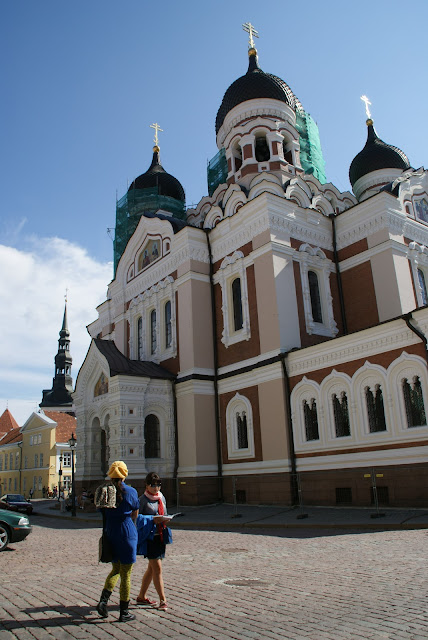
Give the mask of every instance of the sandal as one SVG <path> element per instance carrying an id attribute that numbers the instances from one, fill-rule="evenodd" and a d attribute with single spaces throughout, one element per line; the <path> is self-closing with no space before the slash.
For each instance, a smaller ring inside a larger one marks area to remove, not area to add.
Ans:
<path id="1" fill-rule="evenodd" d="M 161 601 L 158 607 L 158 610 L 163 611 L 167 611 L 168 608 L 167 603 L 166 601 Z"/>
<path id="2" fill-rule="evenodd" d="M 152 606 L 152 607 L 156 605 L 156 601 L 152 600 L 151 600 L 148 598 L 143 598 L 137 597 L 136 602 L 139 605 L 148 606 Z"/>

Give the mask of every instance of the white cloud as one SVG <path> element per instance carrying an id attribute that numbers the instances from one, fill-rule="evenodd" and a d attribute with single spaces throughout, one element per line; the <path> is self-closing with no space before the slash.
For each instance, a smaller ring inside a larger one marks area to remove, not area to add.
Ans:
<path id="1" fill-rule="evenodd" d="M 107 286 L 112 276 L 112 264 L 98 262 L 80 247 L 60 238 L 45 238 L 31 237 L 25 250 L 0 245 L 0 415 L 7 406 L 1 402 L 3 398 L 9 399 L 9 409 L 13 413 L 11 402 L 31 403 L 30 414 L 34 407 L 34 398 L 39 398 L 37 404 L 41 401 L 43 389 L 51 388 L 54 371 L 54 358 L 58 348 L 58 340 L 63 318 L 65 292 L 68 288 L 68 323 L 71 341 L 71 354 L 73 359 L 72 374 L 74 382 L 91 341 L 85 327 L 97 317 L 96 306 L 105 299 Z"/>

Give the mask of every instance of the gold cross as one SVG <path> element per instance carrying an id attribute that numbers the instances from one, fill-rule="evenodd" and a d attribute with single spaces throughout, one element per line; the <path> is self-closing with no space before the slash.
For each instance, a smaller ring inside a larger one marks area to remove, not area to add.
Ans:
<path id="1" fill-rule="evenodd" d="M 68 290 L 69 290 L 67 286 L 65 291 L 66 291 L 64 298 L 65 298 L 65 302 L 67 303 L 68 294 Z"/>
<path id="2" fill-rule="evenodd" d="M 259 37 L 258 32 L 257 32 L 252 24 L 248 22 L 249 23 L 244 23 L 242 26 L 243 30 L 249 33 L 249 46 L 250 48 L 254 48 L 254 37 L 258 38 Z"/>
<path id="3" fill-rule="evenodd" d="M 153 123 L 153 124 L 149 126 L 155 130 L 155 135 L 154 140 L 155 146 L 158 146 L 158 133 L 159 131 L 163 131 L 158 124 L 159 123 Z"/>
<path id="4" fill-rule="evenodd" d="M 368 98 L 368 97 L 364 95 L 359 98 L 365 103 L 365 108 L 367 117 L 370 118 L 371 118 L 370 110 L 368 105 L 371 105 L 371 103 Z"/>

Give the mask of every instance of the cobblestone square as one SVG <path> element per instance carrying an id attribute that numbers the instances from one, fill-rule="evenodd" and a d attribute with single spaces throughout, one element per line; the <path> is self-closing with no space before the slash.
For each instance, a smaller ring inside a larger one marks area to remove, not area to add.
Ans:
<path id="1" fill-rule="evenodd" d="M 165 612 L 131 606 L 137 621 L 125 624 L 117 622 L 119 593 L 117 587 L 111 599 L 109 619 L 100 619 L 94 609 L 110 566 L 97 564 L 97 551 L 100 528 L 87 523 L 41 517 L 31 519 L 35 529 L 25 542 L 14 544 L 0 555 L 1 586 L 0 601 L 0 640 L 64 639 L 83 638 L 103 640 L 133 638 L 222 639 L 353 640 L 426 640 L 428 636 L 427 585 L 427 530 L 391 531 L 342 531 L 309 529 L 297 530 L 278 529 L 218 531 L 176 529 L 164 563 L 164 573 L 169 610 Z M 134 602 L 146 561 L 139 557 L 132 576 L 132 597 Z M 154 590 L 148 595 L 156 597 Z"/>

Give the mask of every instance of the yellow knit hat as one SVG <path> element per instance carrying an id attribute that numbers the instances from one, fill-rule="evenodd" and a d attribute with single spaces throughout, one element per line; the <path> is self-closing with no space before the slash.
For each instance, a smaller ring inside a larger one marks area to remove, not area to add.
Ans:
<path id="1" fill-rule="evenodd" d="M 115 478 L 124 479 L 127 477 L 128 473 L 127 465 L 122 461 L 116 461 L 112 463 L 108 472 L 108 476 L 111 478 Z"/>

